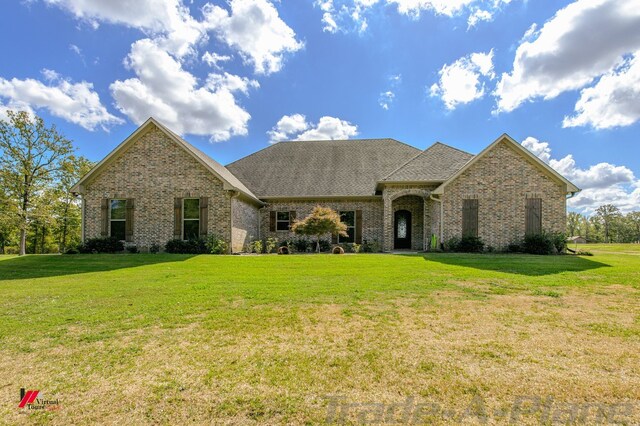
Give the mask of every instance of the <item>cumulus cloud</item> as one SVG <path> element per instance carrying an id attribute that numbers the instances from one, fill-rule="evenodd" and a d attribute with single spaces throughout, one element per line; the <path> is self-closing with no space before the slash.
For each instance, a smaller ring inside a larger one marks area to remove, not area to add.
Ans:
<path id="1" fill-rule="evenodd" d="M 579 0 L 560 10 L 538 30 L 535 26 L 529 29 L 517 49 L 511 73 L 503 73 L 495 91 L 497 99 L 497 112 L 508 112 L 517 108 L 525 102 L 540 98 L 551 99 L 565 92 L 584 88 L 602 75 L 608 75 L 600 88 L 585 92 L 577 105 L 578 119 L 566 121 L 566 125 L 600 122 L 599 118 L 589 119 L 590 113 L 603 109 L 598 106 L 603 95 L 615 88 L 616 98 L 609 98 L 624 105 L 627 99 L 634 96 L 633 88 L 626 85 L 632 77 L 625 72 L 615 72 L 625 61 L 625 56 L 640 49 L 640 9 L 636 0 Z M 614 123 L 618 120 L 620 114 L 614 112 Z M 603 125 L 611 120 L 605 118 Z"/>
<path id="2" fill-rule="evenodd" d="M 209 28 L 215 31 L 221 39 L 231 47 L 237 50 L 242 58 L 253 66 L 256 73 L 261 74 L 268 74 L 276 72 L 282 68 L 284 57 L 287 53 L 293 53 L 303 48 L 304 44 L 296 39 L 296 34 L 279 16 L 277 10 L 273 4 L 265 0 L 231 0 L 229 3 L 230 11 L 218 6 L 207 4 L 203 10 Z"/>
<path id="3" fill-rule="evenodd" d="M 395 90 L 400 83 L 403 77 L 399 74 L 396 75 L 392 75 L 388 78 L 389 84 L 389 88 L 385 91 L 380 93 L 378 100 L 378 104 L 385 110 L 389 110 L 395 98 Z"/>
<path id="4" fill-rule="evenodd" d="M 266 133 L 270 136 L 270 142 L 272 143 L 284 140 L 319 140 L 348 139 L 358 134 L 356 126 L 347 121 L 335 117 L 325 116 L 321 117 L 316 124 L 307 122 L 306 117 L 301 114 L 284 115 L 271 130 Z"/>
<path id="5" fill-rule="evenodd" d="M 572 155 L 568 155 L 560 159 L 552 158 L 551 149 L 548 142 L 543 142 L 533 137 L 528 137 L 522 142 L 523 146 L 583 190 L 567 202 L 570 207 L 588 214 L 592 212 L 599 206 L 603 204 L 613 204 L 625 211 L 637 210 L 638 205 L 640 205 L 640 182 L 629 168 L 604 162 L 592 165 L 585 169 L 578 167 Z"/>
<path id="6" fill-rule="evenodd" d="M 210 74 L 204 84 L 200 84 L 196 78 L 182 67 L 181 63 L 156 44 L 153 40 L 143 39 L 134 43 L 125 65 L 135 73 L 137 77 L 112 83 L 110 88 L 119 110 L 137 124 L 144 122 L 150 116 L 154 116 L 180 134 L 208 135 L 212 141 L 224 141 L 235 135 L 246 135 L 250 115 L 236 102 L 235 93 L 247 94 L 251 88 L 259 87 L 256 81 L 226 73 L 220 74 Z"/>
<path id="7" fill-rule="evenodd" d="M 441 98 L 447 109 L 452 110 L 456 108 L 459 104 L 466 104 L 483 97 L 485 93 L 485 81 L 495 78 L 493 67 L 493 50 L 486 53 L 473 53 L 464 57 L 460 58 L 451 64 L 443 66 L 439 72 L 439 81 L 431 86 L 430 91 L 430 96 Z"/>
<path id="8" fill-rule="evenodd" d="M 563 127 L 590 126 L 596 129 L 603 129 L 631 125 L 640 119 L 640 51 L 636 51 L 634 56 L 628 59 L 618 68 L 603 75 L 595 86 L 583 89 L 575 107 L 576 115 L 564 117 Z"/>
<path id="9" fill-rule="evenodd" d="M 233 58 L 228 55 L 221 55 L 214 52 L 205 52 L 202 56 L 202 60 L 210 66 L 220 70 L 221 66 L 220 63 L 229 61 Z"/>
<path id="10" fill-rule="evenodd" d="M 42 73 L 47 84 L 35 79 L 28 78 L 23 80 L 15 78 L 8 80 L 0 77 L 0 110 L 13 109 L 19 109 L 31 112 L 35 109 L 44 109 L 54 116 L 59 117 L 71 123 L 77 124 L 88 130 L 93 130 L 97 128 L 108 129 L 109 125 L 120 124 L 123 120 L 109 113 L 107 109 L 102 105 L 98 94 L 93 89 L 93 84 L 84 81 L 76 83 L 61 77 L 57 72 L 45 69 Z"/>

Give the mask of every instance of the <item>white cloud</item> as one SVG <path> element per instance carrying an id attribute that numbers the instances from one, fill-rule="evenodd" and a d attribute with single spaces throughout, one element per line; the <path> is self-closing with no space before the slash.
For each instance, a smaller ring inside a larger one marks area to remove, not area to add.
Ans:
<path id="1" fill-rule="evenodd" d="M 308 123 L 304 115 L 300 114 L 294 114 L 289 116 L 285 115 L 278 122 L 268 133 L 271 143 L 283 140 L 320 140 L 347 139 L 358 134 L 357 127 L 349 122 L 335 117 L 325 116 L 321 117 L 317 124 Z"/>
<path id="2" fill-rule="evenodd" d="M 640 119 L 640 51 L 637 51 L 632 58 L 627 59 L 622 66 L 602 76 L 595 86 L 583 89 L 575 107 L 576 113 L 573 117 L 565 117 L 563 121 L 563 127 L 590 126 L 596 129 L 601 129 L 631 125 Z"/>
<path id="3" fill-rule="evenodd" d="M 483 97 L 485 93 L 485 82 L 481 81 L 482 76 L 485 80 L 494 78 L 495 76 L 493 69 L 493 50 L 487 53 L 473 53 L 457 60 L 449 65 L 444 65 L 439 72 L 439 82 L 432 85 L 430 89 L 430 95 L 433 97 L 440 97 L 448 110 L 453 110 L 460 104 L 466 104 Z"/>
<path id="4" fill-rule="evenodd" d="M 278 12 L 273 4 L 265 0 L 231 0 L 229 4 L 230 8 L 229 12 L 221 7 L 207 4 L 203 9 L 208 28 L 214 30 L 223 41 L 233 48 L 237 50 L 245 61 L 253 65 L 255 72 L 259 74 L 269 74 L 279 71 L 283 64 L 284 56 L 288 53 L 293 53 L 303 48 L 304 44 L 296 39 L 296 33 L 279 17 Z"/>
<path id="5" fill-rule="evenodd" d="M 415 17 L 419 17 L 422 11 L 431 11 L 438 15 L 445 15 L 451 17 L 460 12 L 465 8 L 470 6 L 476 0 L 387 0 L 387 3 L 396 5 L 399 13 Z"/>
<path id="6" fill-rule="evenodd" d="M 544 142 L 532 137 L 528 137 L 521 144 L 557 171 L 583 190 L 568 200 L 569 207 L 589 214 L 602 204 L 613 204 L 625 211 L 637 210 L 640 203 L 640 182 L 631 170 L 625 166 L 619 166 L 604 162 L 593 165 L 585 169 L 578 167 L 572 155 L 568 155 L 558 160 L 552 158 L 551 149 L 548 142 Z"/>
<path id="7" fill-rule="evenodd" d="M 109 113 L 102 104 L 98 94 L 93 89 L 93 84 L 86 82 L 74 83 L 62 77 L 54 71 L 45 69 L 41 72 L 48 84 L 30 78 L 22 80 L 15 78 L 8 80 L 0 77 L 0 100 L 6 100 L 0 104 L 0 110 L 13 109 L 21 109 L 31 112 L 35 109 L 45 109 L 51 114 L 89 130 L 94 130 L 99 127 L 105 129 L 114 124 L 121 124 L 123 120 Z"/>
<path id="8" fill-rule="evenodd" d="M 250 88 L 258 87 L 258 82 L 226 73 L 222 74 L 210 74 L 205 84 L 200 86 L 195 76 L 184 69 L 178 61 L 150 39 L 143 39 L 134 43 L 125 63 L 138 77 L 112 83 L 110 88 L 119 110 L 137 124 L 144 122 L 150 116 L 154 116 L 179 134 L 209 135 L 212 141 L 224 141 L 235 135 L 246 135 L 250 115 L 237 103 L 235 92 L 247 93 Z"/>
<path id="9" fill-rule="evenodd" d="M 206 52 L 202 55 L 201 59 L 210 66 L 211 66 L 217 69 L 221 69 L 220 62 L 226 62 L 231 61 L 232 57 L 228 55 L 221 55 L 214 52 Z"/>
<path id="10" fill-rule="evenodd" d="M 468 29 L 476 26 L 481 21 L 489 22 L 493 20 L 493 13 L 486 10 L 477 9 L 469 16 L 467 21 L 468 25 Z"/>
<path id="11" fill-rule="evenodd" d="M 498 99 L 496 112 L 508 112 L 517 108 L 524 102 L 538 98 L 551 99 L 567 91 L 578 90 L 592 83 L 597 77 L 612 72 L 624 62 L 624 56 L 640 49 L 640 10 L 637 0 L 579 0 L 560 10 L 538 30 L 535 26 L 528 30 L 516 51 L 512 72 L 503 74 L 496 88 L 495 94 Z M 618 91 L 629 89 L 621 86 L 628 82 L 623 78 L 618 78 Z M 587 93 L 588 98 L 594 93 Z M 599 109 L 592 105 L 592 109 Z"/>
<path id="12" fill-rule="evenodd" d="M 396 75 L 392 75 L 388 77 L 389 83 L 389 89 L 385 91 L 380 93 L 378 100 L 378 104 L 385 110 L 389 110 L 392 104 L 395 99 L 395 94 L 394 89 L 401 83 L 402 79 L 401 73 Z"/>

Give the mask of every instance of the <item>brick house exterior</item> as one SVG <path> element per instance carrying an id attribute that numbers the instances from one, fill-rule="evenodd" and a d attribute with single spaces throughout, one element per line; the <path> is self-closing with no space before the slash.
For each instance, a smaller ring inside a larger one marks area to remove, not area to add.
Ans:
<path id="1" fill-rule="evenodd" d="M 439 143 L 423 151 L 392 139 L 329 141 L 280 142 L 223 167 L 151 117 L 76 184 L 72 190 L 82 198 L 83 238 L 114 235 L 144 251 L 153 245 L 163 246 L 169 239 L 199 237 L 215 234 L 227 241 L 231 252 L 242 252 L 252 240 L 274 237 L 280 241 L 296 239 L 288 228 L 293 221 L 304 217 L 317 205 L 327 206 L 341 213 L 350 227 L 350 237 L 333 237 L 333 242 L 374 243 L 384 251 L 403 249 L 418 251 L 427 250 L 433 234 L 441 241 L 464 235 L 478 235 L 488 245 L 498 249 L 520 238 L 527 232 L 564 231 L 566 215 L 566 197 L 580 190 L 508 136 L 504 134 L 476 156 Z"/>

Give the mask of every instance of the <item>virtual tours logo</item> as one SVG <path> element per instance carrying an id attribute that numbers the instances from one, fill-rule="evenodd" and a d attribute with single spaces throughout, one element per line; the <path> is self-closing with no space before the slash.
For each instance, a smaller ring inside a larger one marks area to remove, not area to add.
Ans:
<path id="1" fill-rule="evenodd" d="M 59 409 L 60 407 L 59 399 L 49 399 L 45 398 L 39 390 L 31 390 L 25 391 L 25 388 L 20 388 L 20 402 L 18 406 L 20 409 L 31 410 L 41 410 L 54 411 Z"/>

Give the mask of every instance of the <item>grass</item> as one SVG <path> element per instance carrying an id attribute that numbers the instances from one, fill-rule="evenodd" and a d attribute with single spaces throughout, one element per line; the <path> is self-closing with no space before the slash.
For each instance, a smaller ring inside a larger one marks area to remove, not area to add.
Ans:
<path id="1" fill-rule="evenodd" d="M 440 424 L 481 421 L 486 413 L 489 423 L 506 423 L 520 402 L 526 401 L 516 422 L 537 424 L 567 415 L 569 404 L 601 404 L 600 413 L 612 421 L 614 403 L 631 403 L 629 416 L 616 418 L 637 425 L 640 415 L 640 245 L 580 245 L 596 256 L 464 255 L 460 254 L 400 255 L 206 256 L 148 255 L 0 256 L 0 418 L 9 423 L 87 424 L 92 423 L 145 424 L 215 423 L 220 424 L 317 424 L 329 419 L 356 423 L 375 420 L 380 412 L 402 421 L 401 405 L 411 407 L 411 420 Z M 20 387 L 39 390 L 48 397 L 60 399 L 59 411 L 27 413 L 17 408 Z M 550 410 L 534 409 L 537 399 L 553 398 Z"/>

